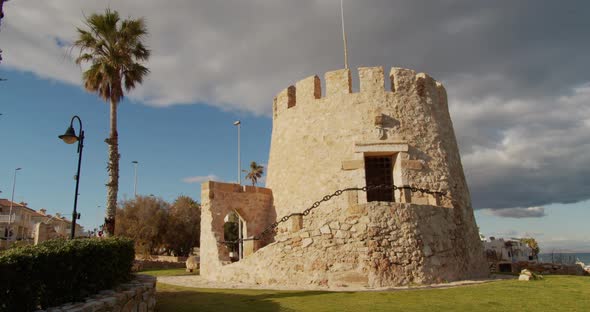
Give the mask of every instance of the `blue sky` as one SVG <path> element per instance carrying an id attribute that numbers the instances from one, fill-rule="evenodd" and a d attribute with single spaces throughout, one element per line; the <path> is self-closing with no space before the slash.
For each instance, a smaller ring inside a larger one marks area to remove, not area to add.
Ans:
<path id="1" fill-rule="evenodd" d="M 4 152 L 0 166 L 3 177 L 0 182 L 1 197 L 10 198 L 14 168 L 23 167 L 17 174 L 15 201 L 25 201 L 34 209 L 47 208 L 51 213 L 58 212 L 70 215 L 72 211 L 77 157 L 75 145 L 66 145 L 56 137 L 64 133 L 73 115 L 80 115 L 86 135 L 80 184 L 79 210 L 82 214 L 81 224 L 88 228 L 94 228 L 99 224 L 104 212 L 106 193 L 104 185 L 107 180 L 106 168 L 107 146 L 103 141 L 108 135 L 108 106 L 94 95 L 84 92 L 80 87 L 38 78 L 29 73 L 2 70 L 0 75 L 9 80 L 0 85 L 1 95 L 0 138 L 4 144 Z M 133 160 L 138 160 L 138 193 L 145 195 L 153 194 L 170 201 L 180 195 L 188 195 L 200 201 L 200 183 L 185 183 L 183 179 L 213 175 L 224 181 L 237 181 L 237 130 L 233 123 L 237 119 L 242 120 L 241 139 L 243 168 L 251 161 L 266 163 L 270 141 L 271 119 L 246 113 L 242 114 L 221 111 L 206 105 L 192 105 L 157 108 L 126 100 L 119 107 L 119 126 L 121 159 L 120 178 L 120 198 L 133 197 Z M 75 122 L 74 126 L 77 132 L 79 127 Z"/>
<path id="2" fill-rule="evenodd" d="M 590 22 L 586 13 L 590 8 L 586 1 L 572 1 L 568 6 L 552 1 L 463 1 L 445 2 L 368 0 L 355 2 L 344 0 L 351 68 L 363 66 L 404 67 L 426 72 L 444 84 L 448 92 L 450 110 L 479 226 L 483 234 L 504 237 L 531 235 L 538 237 L 543 248 L 590 251 L 590 230 L 585 223 L 590 216 L 590 76 L 588 72 L 590 43 L 587 39 Z M 200 199 L 199 182 L 211 176 L 224 181 L 236 181 L 236 119 L 242 120 L 242 167 L 253 160 L 266 165 L 272 125 L 270 116 L 273 95 L 304 77 L 343 67 L 339 1 L 204 1 L 174 0 L 174 5 L 156 0 L 127 0 L 109 4 L 123 16 L 145 16 L 150 34 L 146 41 L 152 52 L 147 79 L 122 102 L 118 111 L 121 159 L 119 199 L 133 196 L 133 160 L 139 161 L 138 193 L 172 200 L 180 194 Z M 91 229 L 102 223 L 105 200 L 108 118 L 108 106 L 92 94 L 83 91 L 80 81 L 82 69 L 73 64 L 74 53 L 67 48 L 75 37 L 75 26 L 82 26 L 82 16 L 104 10 L 106 2 L 66 0 L 45 1 L 21 0 L 6 2 L 0 33 L 0 48 L 4 51 L 0 77 L 9 80 L 0 82 L 0 136 L 3 152 L 0 161 L 0 197 L 10 198 L 14 168 L 23 167 L 18 174 L 15 201 L 25 201 L 34 209 L 46 208 L 52 213 L 71 215 L 77 157 L 74 146 L 65 145 L 56 137 L 65 131 L 74 113 L 82 117 L 86 134 L 79 203 L 82 224 Z"/>

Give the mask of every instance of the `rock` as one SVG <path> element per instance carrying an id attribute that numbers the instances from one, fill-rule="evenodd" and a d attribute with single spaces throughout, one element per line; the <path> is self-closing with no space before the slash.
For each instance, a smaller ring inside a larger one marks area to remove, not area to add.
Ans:
<path id="1" fill-rule="evenodd" d="M 302 240 L 302 247 L 304 248 L 309 246 L 313 243 L 313 239 L 311 238 L 306 238 Z"/>
<path id="2" fill-rule="evenodd" d="M 534 273 L 531 271 L 527 269 L 523 269 L 520 273 L 519 280 L 525 281 L 534 280 L 538 280 L 542 279 L 542 276 Z"/>
<path id="3" fill-rule="evenodd" d="M 522 275 L 522 274 L 519 276 L 519 280 L 522 281 L 529 281 L 531 278 L 531 276 L 527 275 Z"/>
<path id="4" fill-rule="evenodd" d="M 186 271 L 189 272 L 195 272 L 193 271 L 199 268 L 199 259 L 195 256 L 189 256 L 186 261 Z"/>
<path id="5" fill-rule="evenodd" d="M 320 233 L 323 234 L 331 234 L 331 230 L 329 225 L 326 225 L 320 228 Z"/>

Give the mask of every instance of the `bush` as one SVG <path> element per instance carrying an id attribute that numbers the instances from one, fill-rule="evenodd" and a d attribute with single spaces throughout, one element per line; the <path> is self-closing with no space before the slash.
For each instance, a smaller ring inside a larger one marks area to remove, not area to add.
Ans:
<path id="1" fill-rule="evenodd" d="M 115 237 L 106 239 L 50 240 L 35 246 L 28 246 L 12 249 L 0 254 L 0 311 L 32 311 L 60 305 L 64 303 L 78 301 L 101 290 L 109 289 L 118 284 L 130 279 L 134 253 L 133 240 Z"/>

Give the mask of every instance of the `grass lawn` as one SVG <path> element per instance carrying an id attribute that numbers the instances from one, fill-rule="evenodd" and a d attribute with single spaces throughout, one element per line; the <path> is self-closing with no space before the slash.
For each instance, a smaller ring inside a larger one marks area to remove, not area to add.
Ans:
<path id="1" fill-rule="evenodd" d="M 443 289 L 429 289 L 385 292 L 333 292 L 311 291 L 285 291 L 214 289 L 201 289 L 175 286 L 157 283 L 157 311 L 306 311 L 465 311 L 590 311 L 590 277 L 558 276 L 546 276 L 544 280 L 525 282 L 514 280 L 503 280 L 483 284 Z"/>
<path id="2" fill-rule="evenodd" d="M 175 268 L 171 269 L 161 269 L 147 270 L 139 272 L 137 273 L 139 274 L 143 274 L 155 276 L 170 276 L 191 275 L 198 275 L 198 269 L 197 271 L 192 273 L 186 272 L 186 269 L 182 268 Z"/>

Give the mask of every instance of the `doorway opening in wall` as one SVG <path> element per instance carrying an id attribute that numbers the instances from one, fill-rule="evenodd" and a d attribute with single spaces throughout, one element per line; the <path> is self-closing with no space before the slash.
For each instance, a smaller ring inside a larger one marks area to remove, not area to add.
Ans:
<path id="1" fill-rule="evenodd" d="M 229 257 L 232 262 L 239 261 L 242 257 L 243 243 L 237 241 L 243 238 L 242 229 L 244 228 L 242 219 L 240 217 L 235 211 L 231 211 L 224 219 L 225 222 L 223 227 L 224 239 L 226 247 L 229 253 Z"/>
<path id="2" fill-rule="evenodd" d="M 394 202 L 394 194 L 393 187 L 394 183 L 393 178 L 393 155 L 386 155 L 384 156 L 365 156 L 365 170 L 366 186 L 385 185 L 385 187 L 377 189 L 371 189 L 367 190 L 367 202 L 378 201 Z"/>

